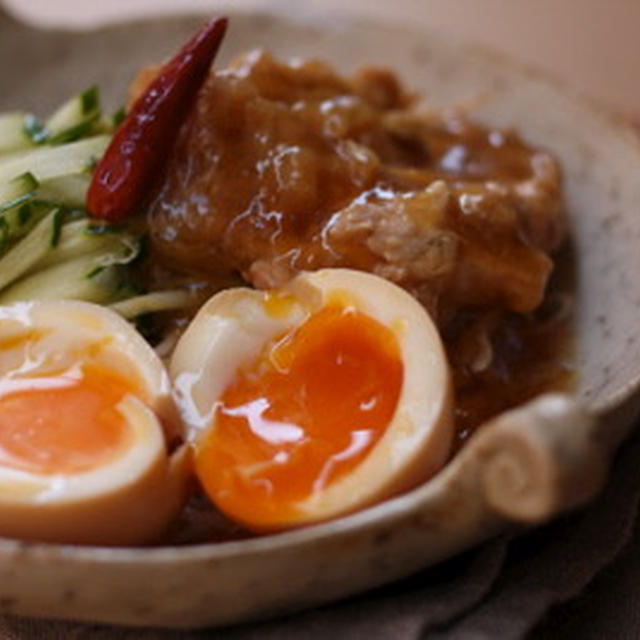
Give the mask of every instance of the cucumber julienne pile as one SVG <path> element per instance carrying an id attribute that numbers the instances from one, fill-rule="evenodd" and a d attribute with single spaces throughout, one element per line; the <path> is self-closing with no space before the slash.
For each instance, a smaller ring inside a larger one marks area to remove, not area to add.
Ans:
<path id="1" fill-rule="evenodd" d="M 140 255 L 141 237 L 129 230 L 96 223 L 87 216 L 85 200 L 92 169 L 105 150 L 123 114 L 107 117 L 102 114 L 98 90 L 93 87 L 74 97 L 61 106 L 44 122 L 29 114 L 20 112 L 0 114 L 0 304 L 30 300 L 77 299 L 111 306 L 125 317 L 132 318 L 151 312 L 181 308 L 193 302 L 193 294 L 186 290 L 163 291 L 144 294 L 132 286 L 127 273 L 129 265 Z"/>

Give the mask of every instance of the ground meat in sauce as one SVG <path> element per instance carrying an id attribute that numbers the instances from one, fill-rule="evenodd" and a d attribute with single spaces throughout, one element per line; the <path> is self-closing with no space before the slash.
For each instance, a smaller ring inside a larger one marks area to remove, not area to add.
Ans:
<path id="1" fill-rule="evenodd" d="M 220 282 L 238 275 L 258 288 L 277 287 L 300 271 L 328 267 L 350 267 L 373 272 L 405 287 L 427 307 L 440 327 L 453 366 L 460 438 L 489 416 L 551 387 L 561 386 L 565 371 L 559 326 L 551 333 L 531 314 L 543 301 L 553 265 L 550 255 L 561 245 L 567 232 L 559 166 L 550 154 L 527 146 L 514 132 L 485 129 L 458 113 L 435 113 L 416 110 L 414 96 L 405 90 L 391 72 L 365 68 L 350 79 L 341 78 L 327 65 L 315 61 L 286 64 L 259 50 L 241 56 L 226 69 L 211 72 L 186 122 L 149 206 L 152 270 L 156 278 Z M 132 89 L 135 96 L 153 76 L 153 68 L 142 73 Z"/>

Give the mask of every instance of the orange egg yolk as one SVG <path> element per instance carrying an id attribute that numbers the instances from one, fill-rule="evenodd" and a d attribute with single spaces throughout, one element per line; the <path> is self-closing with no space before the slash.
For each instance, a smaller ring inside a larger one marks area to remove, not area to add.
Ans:
<path id="1" fill-rule="evenodd" d="M 392 331 L 370 317 L 351 308 L 329 307 L 314 314 L 303 324 L 269 345 L 251 366 L 238 372 L 233 382 L 224 392 L 217 408 L 212 426 L 196 447 L 196 471 L 207 493 L 223 512 L 252 528 L 265 529 L 296 519 L 301 501 L 339 479 L 361 462 L 384 433 L 395 412 L 403 381 L 403 366 L 396 338 Z"/>
<path id="2" fill-rule="evenodd" d="M 0 380 L 0 465 L 34 473 L 56 473 L 71 474 L 86 471 L 108 462 L 127 445 L 129 432 L 126 422 L 116 407 L 124 395 L 131 392 L 132 386 L 129 382 L 102 368 L 83 366 L 55 374 L 6 377 Z"/>

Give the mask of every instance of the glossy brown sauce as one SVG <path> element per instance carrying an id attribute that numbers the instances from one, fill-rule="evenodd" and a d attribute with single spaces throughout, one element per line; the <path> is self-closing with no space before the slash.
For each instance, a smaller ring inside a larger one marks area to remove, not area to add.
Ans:
<path id="1" fill-rule="evenodd" d="M 460 335 L 464 330 L 464 318 L 450 326 L 444 336 L 452 367 L 455 395 L 455 417 L 457 436 L 456 450 L 486 421 L 506 410 L 517 406 L 543 393 L 553 391 L 570 391 L 576 384 L 574 329 L 574 256 L 571 246 L 565 246 L 555 257 L 554 263 L 556 268 L 550 282 L 544 301 L 535 312 L 524 315 L 510 313 L 503 317 L 491 336 L 492 360 L 486 369 L 474 371 L 468 366 L 456 365 L 456 352 L 460 347 Z"/>
<path id="2" fill-rule="evenodd" d="M 454 375 L 459 446 L 483 421 L 544 391 L 571 386 L 571 252 L 556 253 L 565 242 L 566 224 L 560 167 L 551 155 L 528 145 L 514 132 L 483 128 L 458 113 L 439 114 L 415 111 L 413 98 L 390 72 L 369 68 L 346 80 L 320 62 L 284 64 L 261 52 L 251 52 L 226 69 L 211 74 L 180 133 L 166 172 L 151 200 L 148 217 L 152 251 L 143 271 L 148 288 L 166 287 L 168 282 L 199 282 L 214 287 L 240 279 L 258 288 L 279 287 L 299 271 L 330 267 L 347 267 L 371 271 L 403 286 L 423 303 L 437 322 L 446 345 Z M 175 544 L 245 535 L 237 527 L 211 517 L 206 500 L 195 496 L 170 537 Z M 138 91 L 148 78 L 143 77 L 133 91 Z"/>
<path id="3" fill-rule="evenodd" d="M 412 99 L 390 72 L 368 69 L 347 81 L 319 62 L 286 65 L 261 52 L 254 52 L 209 77 L 180 135 L 161 185 L 153 197 L 149 215 L 155 260 L 171 269 L 206 279 L 238 273 L 258 288 L 280 286 L 299 271 L 330 267 L 349 267 L 375 272 L 402 285 L 416 295 L 443 325 L 460 309 L 488 307 L 527 313 L 539 305 L 552 266 L 547 253 L 560 245 L 565 227 L 559 169 L 552 156 L 527 146 L 513 133 L 483 129 L 461 116 L 417 113 L 412 108 Z"/>

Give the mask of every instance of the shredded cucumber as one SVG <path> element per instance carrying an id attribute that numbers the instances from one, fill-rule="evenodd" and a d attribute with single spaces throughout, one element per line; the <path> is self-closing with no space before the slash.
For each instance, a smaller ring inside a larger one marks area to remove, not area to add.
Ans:
<path id="1" fill-rule="evenodd" d="M 111 126 L 114 130 L 122 123 L 126 116 L 126 109 L 123 104 L 111 117 Z"/>
<path id="2" fill-rule="evenodd" d="M 82 209 L 85 205 L 87 191 L 91 180 L 87 174 L 72 174 L 46 180 L 41 183 L 33 197 L 38 201 L 60 205 L 72 208 L 77 208 Z"/>
<path id="3" fill-rule="evenodd" d="M 0 114 L 0 155 L 11 152 L 23 150 L 33 146 L 33 142 L 27 134 L 24 127 L 26 114 L 21 112 Z"/>
<path id="4" fill-rule="evenodd" d="M 70 142 L 90 134 L 93 126 L 98 120 L 101 114 L 99 93 L 97 87 L 92 87 L 74 97 L 60 107 L 46 122 L 44 126 L 47 133 L 46 141 L 50 144 L 60 144 Z"/>
<path id="5" fill-rule="evenodd" d="M 86 218 L 65 224 L 62 228 L 57 245 L 49 250 L 41 259 L 34 263 L 29 273 L 72 260 L 87 254 L 102 255 L 104 260 L 95 266 L 109 266 L 113 264 L 127 264 L 137 257 L 140 247 L 139 241 L 132 235 L 125 233 L 110 233 L 96 234 L 91 232 L 91 222 Z"/>
<path id="6" fill-rule="evenodd" d="M 126 291 L 122 287 L 121 268 L 132 261 L 138 255 L 139 244 L 133 237 L 123 234 L 92 235 L 82 231 L 81 221 L 65 225 L 60 229 L 59 240 L 54 248 L 50 246 L 55 227 L 52 220 L 46 229 L 45 223 L 50 221 L 48 216 L 21 242 L 0 261 L 0 275 L 4 274 L 2 270 L 3 265 L 16 249 L 31 239 L 33 245 L 26 250 L 23 246 L 18 255 L 22 257 L 21 268 L 13 267 L 10 272 L 22 278 L 6 287 L 7 278 L 0 278 L 0 287 L 5 287 L 0 293 L 0 304 L 21 300 L 78 299 L 105 304 L 121 299 Z M 41 257 L 25 268 L 26 255 Z M 48 248 L 45 234 L 46 230 L 50 232 Z M 10 265 L 17 261 L 14 257 Z"/>
<path id="7" fill-rule="evenodd" d="M 63 206 L 68 208 L 83 209 L 85 205 L 86 195 L 90 181 L 88 176 L 82 174 L 63 176 L 45 181 L 41 183 L 30 173 L 25 173 L 4 183 L 0 183 L 0 214 L 15 208 L 28 201 L 47 204 L 51 206 Z"/>
<path id="8" fill-rule="evenodd" d="M 91 221 L 82 215 L 90 179 L 88 170 L 102 155 L 109 141 L 113 125 L 110 119 L 102 120 L 97 88 L 92 88 L 67 101 L 44 122 L 24 113 L 0 115 L 0 301 L 55 299 L 73 298 L 102 303 L 112 303 L 131 293 L 122 287 L 123 267 L 134 259 L 140 252 L 139 239 L 121 230 L 105 230 L 95 234 Z M 103 124 L 104 135 L 93 135 L 98 129 Z M 65 223 L 63 217 L 76 218 Z"/>
<path id="9" fill-rule="evenodd" d="M 51 248 L 56 238 L 61 221 L 61 210 L 54 209 L 42 220 L 21 240 L 8 251 L 0 260 L 0 290 L 8 285 L 24 274 L 35 264 L 44 257 Z"/>
<path id="10" fill-rule="evenodd" d="M 24 119 L 24 123 L 23 128 L 25 133 L 34 145 L 40 144 L 45 142 L 47 137 L 47 132 L 42 121 L 32 114 L 27 114 Z"/>
<path id="11" fill-rule="evenodd" d="M 26 172 L 4 183 L 0 183 L 0 213 L 14 207 L 30 198 L 37 188 L 39 184 L 36 178 L 30 172 Z"/>
<path id="12" fill-rule="evenodd" d="M 110 308 L 124 317 L 128 319 L 133 319 L 141 315 L 161 311 L 176 310 L 194 305 L 201 298 L 193 292 L 183 289 L 159 291 L 133 297 L 111 304 Z"/>
<path id="13" fill-rule="evenodd" d="M 64 144 L 91 135 L 101 116 L 100 99 L 97 87 L 91 87 L 63 104 L 44 122 L 30 114 L 24 115 L 22 121 L 22 134 L 32 144 L 48 144 L 53 145 Z"/>
<path id="14" fill-rule="evenodd" d="M 109 142 L 110 137 L 106 135 L 100 135 L 57 147 L 42 147 L 29 151 L 11 155 L 0 158 L 0 183 L 7 181 L 29 171 L 40 181 L 76 174 L 80 174 L 86 171 L 95 161 L 101 157 Z"/>
<path id="15" fill-rule="evenodd" d="M 52 206 L 47 204 L 37 203 L 30 201 L 11 208 L 3 212 L 0 216 L 0 225 L 6 225 L 7 235 L 7 240 L 13 242 L 28 234 L 35 226 L 42 219 L 51 211 Z M 3 256 L 8 247 L 6 244 L 0 248 L 0 256 Z"/>
<path id="16" fill-rule="evenodd" d="M 23 112 L 0 114 L 0 304 L 28 300 L 77 299 L 107 305 L 129 320 L 148 314 L 193 306 L 201 300 L 200 293 L 182 289 L 159 291 L 139 295 L 129 283 L 126 268 L 141 252 L 140 238 L 120 228 L 98 227 L 87 218 L 84 212 L 91 168 L 102 156 L 114 131 L 124 116 L 124 108 L 112 116 L 102 115 L 98 90 L 94 86 L 65 102 L 48 118 L 43 120 Z"/>
<path id="17" fill-rule="evenodd" d="M 120 285 L 120 274 L 117 265 L 103 267 L 104 253 L 95 253 L 58 264 L 22 279 L 0 293 L 0 304 L 7 304 L 18 301 L 31 300 L 53 300 L 74 299 L 101 304 L 112 302 L 117 296 Z"/>

